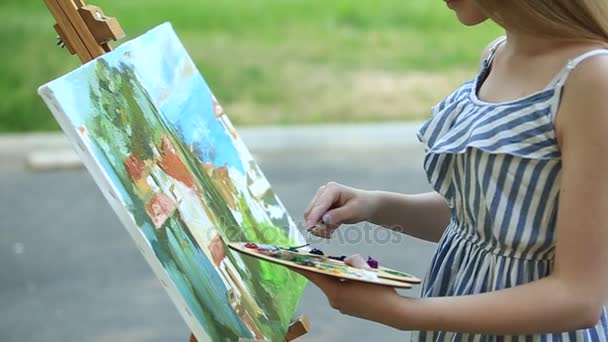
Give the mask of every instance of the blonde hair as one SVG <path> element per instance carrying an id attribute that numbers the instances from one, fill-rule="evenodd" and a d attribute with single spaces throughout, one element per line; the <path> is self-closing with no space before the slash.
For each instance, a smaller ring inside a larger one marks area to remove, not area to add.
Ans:
<path id="1" fill-rule="evenodd" d="M 581 39 L 599 42 L 608 43 L 608 0 L 475 0 L 480 8 L 493 20 L 499 24 L 512 29 L 521 30 L 541 35 L 559 36 L 568 39 Z"/>

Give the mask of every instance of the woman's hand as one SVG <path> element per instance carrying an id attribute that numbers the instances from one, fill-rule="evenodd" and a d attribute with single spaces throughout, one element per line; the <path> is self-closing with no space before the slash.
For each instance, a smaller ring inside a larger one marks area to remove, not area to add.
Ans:
<path id="1" fill-rule="evenodd" d="M 393 319 L 398 316 L 391 313 L 398 309 L 403 299 L 393 288 L 386 286 L 378 285 L 356 281 L 342 280 L 332 276 L 292 268 L 292 270 L 302 275 L 308 279 L 322 290 L 326 296 L 331 307 L 339 311 L 344 314 L 378 322 L 398 328 L 398 322 Z M 360 268 L 368 268 L 366 262 L 357 254 L 346 259 L 345 262 L 352 266 Z"/>
<path id="2" fill-rule="evenodd" d="M 330 230 L 323 233 L 327 238 L 342 224 L 354 224 L 363 221 L 369 220 L 373 215 L 378 205 L 378 200 L 371 191 L 360 190 L 333 182 L 331 182 L 326 185 L 321 186 L 311 201 L 304 213 L 304 217 L 308 227 L 312 227 L 321 222 Z"/>

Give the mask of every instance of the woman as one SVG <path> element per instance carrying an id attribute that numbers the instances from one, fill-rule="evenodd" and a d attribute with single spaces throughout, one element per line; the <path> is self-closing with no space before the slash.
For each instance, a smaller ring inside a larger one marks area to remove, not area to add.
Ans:
<path id="1" fill-rule="evenodd" d="M 483 63 L 479 76 L 463 85 L 433 108 L 431 119 L 421 127 L 418 135 L 426 148 L 424 167 L 435 193 L 411 195 L 359 190 L 333 183 L 320 188 L 304 214 L 310 226 L 322 220 L 329 225 L 328 235 L 341 224 L 368 221 L 420 238 L 439 242 L 419 299 L 403 297 L 390 288 L 354 282 L 341 282 L 331 277 L 301 272 L 324 291 L 333 307 L 346 314 L 382 323 L 399 329 L 416 331 L 413 339 L 423 341 L 503 341 L 608 341 L 608 323 L 603 305 L 608 289 L 608 182 L 604 179 L 608 172 L 608 59 L 608 2 L 604 0 L 446 0 L 464 25 L 475 25 L 489 19 L 504 27 L 506 35 L 492 43 L 482 54 Z M 363 261 L 357 256 L 349 258 L 350 264 L 363 265 Z"/>

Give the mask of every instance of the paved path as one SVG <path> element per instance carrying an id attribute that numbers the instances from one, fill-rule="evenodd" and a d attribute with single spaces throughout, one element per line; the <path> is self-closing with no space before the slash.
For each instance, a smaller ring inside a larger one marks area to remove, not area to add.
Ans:
<path id="1" fill-rule="evenodd" d="M 162 288 L 84 169 L 41 173 L 26 171 L 19 162 L 4 160 L 0 165 L 0 282 L 0 341 L 187 341 L 187 329 Z M 320 184 L 334 180 L 355 186 L 407 192 L 429 191 L 421 167 L 422 154 L 418 147 L 399 148 L 334 150 L 303 150 L 287 152 L 274 149 L 254 153 L 270 181 L 294 218 L 298 219 L 309 199 Z M 349 241 L 335 241 L 319 248 L 337 254 L 359 253 L 376 257 L 385 265 L 410 271 L 422 277 L 428 265 L 433 245 L 394 235 L 391 243 L 373 244 L 372 237 L 387 240 L 383 230 L 360 226 L 356 229 L 348 228 Z M 300 341 L 333 341 L 406 340 L 408 334 L 378 325 L 339 315 L 328 307 L 325 299 L 317 289 L 309 286 L 302 300 L 301 311 L 308 313 L 312 320 L 312 332 Z M 360 243 L 354 244 L 349 240 L 357 239 L 358 232 L 367 232 L 368 239 L 362 238 Z M 415 295 L 418 289 L 406 293 Z"/>

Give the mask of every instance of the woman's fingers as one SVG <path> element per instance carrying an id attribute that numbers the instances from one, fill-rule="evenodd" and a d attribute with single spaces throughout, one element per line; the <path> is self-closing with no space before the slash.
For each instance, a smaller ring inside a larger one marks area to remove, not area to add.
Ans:
<path id="1" fill-rule="evenodd" d="M 314 235 L 323 238 L 330 239 L 333 232 L 337 230 L 341 224 L 345 223 L 346 220 L 349 220 L 352 215 L 350 205 L 345 205 L 345 206 L 330 210 L 322 216 L 322 221 L 309 228 L 308 231 Z"/>
<path id="2" fill-rule="evenodd" d="M 354 223 L 350 222 L 354 216 L 353 209 L 354 211 L 353 205 L 349 202 L 343 206 L 329 210 L 326 214 L 323 215 L 323 222 L 331 229 L 335 230 L 341 225 L 345 223 Z"/>
<path id="3" fill-rule="evenodd" d="M 321 221 L 324 215 L 334 204 L 339 198 L 340 194 L 340 189 L 336 186 L 329 184 L 319 195 L 311 204 L 311 208 L 308 212 L 308 215 L 305 215 L 307 222 L 308 227 L 311 227 Z"/>
<path id="4" fill-rule="evenodd" d="M 328 227 L 323 223 L 320 222 L 313 226 L 309 228 L 308 227 L 308 232 L 312 233 L 313 235 L 327 239 L 330 239 L 333 232 L 333 230 Z"/>
<path id="5" fill-rule="evenodd" d="M 309 204 L 304 212 L 304 215 L 305 219 L 308 219 L 308 215 L 309 216 L 312 209 L 316 203 L 320 195 L 324 192 L 327 187 L 326 185 L 322 185 L 317 191 L 309 203 Z"/>

